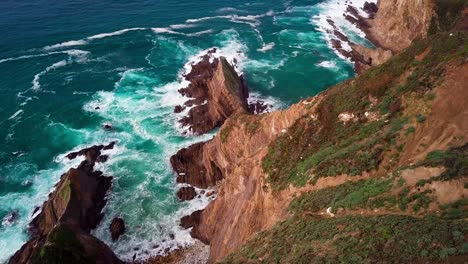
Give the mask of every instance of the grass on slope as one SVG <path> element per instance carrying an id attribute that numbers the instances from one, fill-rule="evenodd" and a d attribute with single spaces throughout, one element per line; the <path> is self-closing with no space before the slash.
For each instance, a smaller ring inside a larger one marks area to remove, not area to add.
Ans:
<path id="1" fill-rule="evenodd" d="M 468 225 L 463 221 L 446 221 L 431 215 L 424 218 L 416 218 L 408 216 L 387 215 L 381 216 L 364 216 L 356 215 L 337 218 L 321 218 L 295 215 L 288 220 L 278 224 L 272 229 L 261 233 L 251 240 L 239 251 L 227 257 L 222 263 L 314 263 L 412 263 L 424 260 L 425 261 L 446 260 L 449 256 L 456 255 L 468 254 L 468 244 L 463 235 L 468 233 Z"/>
<path id="2" fill-rule="evenodd" d="M 291 184 L 300 186 L 315 182 L 318 178 L 343 174 L 358 175 L 365 171 L 371 171 L 378 168 L 386 153 L 392 152 L 395 156 L 393 160 L 398 161 L 398 153 L 402 150 L 398 143 L 404 137 L 414 131 L 414 127 L 407 127 L 410 119 L 422 124 L 426 119 L 420 112 L 408 117 L 404 115 L 402 103 L 403 98 L 411 97 L 415 100 L 424 100 L 430 103 L 433 89 L 443 80 L 444 71 L 448 62 L 461 62 L 468 57 L 468 40 L 466 32 L 442 33 L 432 35 L 428 39 L 416 41 L 412 46 L 383 65 L 373 68 L 355 79 L 343 83 L 327 91 L 325 99 L 318 105 L 317 119 L 307 115 L 299 120 L 285 133 L 270 144 L 268 153 L 261 163 L 274 190 L 280 190 Z M 339 120 L 339 115 L 346 112 L 354 114 L 356 120 L 345 123 Z M 380 119 L 370 120 L 365 113 L 379 113 Z M 415 57 L 425 51 L 429 52 L 422 60 Z M 388 170 L 395 164 L 388 164 Z M 407 74 L 407 78 L 402 77 Z"/>

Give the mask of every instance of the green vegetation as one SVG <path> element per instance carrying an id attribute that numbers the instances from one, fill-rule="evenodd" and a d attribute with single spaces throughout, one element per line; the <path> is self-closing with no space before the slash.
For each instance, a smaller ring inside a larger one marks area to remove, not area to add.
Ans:
<path id="1" fill-rule="evenodd" d="M 371 198 L 389 191 L 392 187 L 393 179 L 378 178 L 376 179 L 371 179 L 345 183 L 336 187 L 331 187 L 307 193 L 292 201 L 290 205 L 290 210 L 294 212 L 303 212 L 301 211 L 317 212 L 327 207 L 331 207 L 335 210 L 339 208 L 352 209 L 371 207 L 372 202 Z"/>
<path id="2" fill-rule="evenodd" d="M 52 230 L 47 239 L 44 245 L 34 251 L 31 261 L 34 264 L 61 264 L 65 263 L 70 264 L 81 264 L 90 263 L 84 253 L 84 249 L 80 242 L 77 238 L 73 231 L 69 229 L 66 225 L 61 224 Z"/>
<path id="3" fill-rule="evenodd" d="M 273 189 L 280 190 L 291 184 L 300 186 L 317 181 L 319 177 L 333 176 L 342 174 L 357 175 L 377 169 L 386 154 L 396 150 L 392 157 L 392 162 L 384 168 L 389 171 L 397 162 L 404 145 L 399 144 L 400 139 L 415 131 L 415 127 L 406 127 L 409 121 L 415 118 L 419 124 L 427 120 L 424 115 L 405 116 L 401 103 L 403 98 L 408 95 L 429 103 L 425 98 L 443 79 L 446 64 L 450 61 L 468 59 L 468 48 L 467 33 L 462 32 L 433 34 L 428 39 L 418 40 L 409 48 L 379 67 L 372 68 L 357 78 L 343 83 L 328 91 L 326 96 L 317 107 L 318 119 L 316 120 L 307 115 L 297 121 L 289 130 L 270 144 L 268 153 L 263 160 L 262 166 Z M 339 114 L 345 112 L 353 113 L 357 120 L 344 123 L 338 119 Z M 377 112 L 383 117 L 378 121 L 367 121 L 364 112 Z M 422 54 L 425 50 L 428 54 L 420 60 L 416 60 L 416 55 Z M 401 76 L 406 72 L 412 72 L 403 83 Z M 370 97 L 375 98 L 378 104 L 371 103 Z"/>
<path id="4" fill-rule="evenodd" d="M 441 216 L 442 218 L 447 219 L 453 220 L 454 219 L 467 219 L 468 217 L 468 198 L 464 198 L 457 201 L 451 204 L 441 206 L 441 211 L 442 209 Z"/>
<path id="5" fill-rule="evenodd" d="M 454 27 L 460 18 L 460 10 L 462 10 L 464 6 L 468 5 L 468 0 L 436 0 L 436 18 L 432 22 L 429 31 L 430 34 L 433 34 L 439 31 L 447 31 Z"/>
<path id="6" fill-rule="evenodd" d="M 326 92 L 326 97 L 316 105 L 316 119 L 306 115 L 300 119 L 285 133 L 272 142 L 262 164 L 263 170 L 267 173 L 270 186 L 275 190 L 281 190 L 290 184 L 297 185 L 312 184 L 321 177 L 334 176 L 341 174 L 358 175 L 365 171 L 372 171 L 374 177 L 306 193 L 294 199 L 289 206 L 291 216 L 271 229 L 260 233 L 239 250 L 225 259 L 222 263 L 417 263 L 450 262 L 450 256 L 468 255 L 467 235 L 468 201 L 465 197 L 451 204 L 440 206 L 440 212 L 433 213 L 435 194 L 425 185 L 430 181 L 448 181 L 468 175 L 468 144 L 445 151 L 431 152 L 426 159 L 413 166 L 444 166 L 446 171 L 430 180 L 422 180 L 410 188 L 400 174 L 400 154 L 404 151 L 405 138 L 416 131 L 426 120 L 436 95 L 434 89 L 442 82 L 448 64 L 466 63 L 468 59 L 468 32 L 444 32 L 457 23 L 458 13 L 468 0 L 436 0 L 437 17 L 431 26 L 432 32 L 427 39 L 416 40 L 413 45 L 381 66 L 372 68 L 357 78 L 345 82 Z M 345 209 L 334 217 L 317 213 L 329 207 L 334 210 Z M 339 113 L 353 113 L 355 120 L 344 123 L 339 118 Z M 366 117 L 366 112 L 379 113 L 379 117 L 371 120 Z M 424 102 L 424 108 L 412 106 L 419 102 Z M 408 216 L 415 213 L 418 217 Z"/>
<path id="7" fill-rule="evenodd" d="M 295 215 L 288 220 L 280 223 L 270 230 L 259 234 L 245 245 L 240 251 L 227 257 L 222 263 L 355 263 L 413 263 L 419 260 L 443 260 L 452 255 L 467 254 L 468 250 L 463 234 L 468 234 L 468 225 L 463 221 L 446 221 L 431 215 L 422 219 L 408 216 L 385 215 L 381 216 L 362 216 L 358 215 L 335 218 L 321 218 Z"/>
<path id="8" fill-rule="evenodd" d="M 464 146 L 452 148 L 446 151 L 434 151 L 429 153 L 426 158 L 423 162 L 419 163 L 420 166 L 429 166 L 434 167 L 443 166 L 447 169 L 442 174 L 436 177 L 431 178 L 428 182 L 435 180 L 436 181 L 446 181 L 456 179 L 468 175 L 468 144 L 465 144 Z"/>
<path id="9" fill-rule="evenodd" d="M 62 189 L 58 194 L 61 200 L 66 203 L 70 200 L 71 194 L 71 187 L 70 185 L 71 183 L 69 179 L 66 179 L 65 183 L 63 185 Z"/>

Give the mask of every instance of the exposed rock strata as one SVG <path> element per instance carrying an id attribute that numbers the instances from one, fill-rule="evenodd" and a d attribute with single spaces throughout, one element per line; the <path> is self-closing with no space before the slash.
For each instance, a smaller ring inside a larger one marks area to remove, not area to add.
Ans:
<path id="1" fill-rule="evenodd" d="M 54 191 L 49 195 L 49 199 L 43 204 L 41 212 L 31 221 L 29 230 L 32 238 L 10 259 L 10 263 L 30 263 L 36 261 L 79 261 L 99 263 L 122 263 L 106 245 L 88 233 L 101 221 L 103 216 L 101 212 L 106 203 L 105 194 L 111 186 L 112 177 L 102 175 L 101 171 L 94 171 L 94 165 L 101 155 L 101 150 L 112 148 L 114 143 L 105 146 L 101 145 L 88 148 L 67 155 L 68 158 L 73 159 L 80 155 L 86 157 L 77 168 L 73 168 L 63 175 L 55 187 Z"/>
<path id="2" fill-rule="evenodd" d="M 231 115 L 238 112 L 247 112 L 249 108 L 247 101 L 248 95 L 248 90 L 244 82 L 242 77 L 239 77 L 235 70 L 227 61 L 224 57 L 216 58 L 211 58 L 210 53 L 202 57 L 200 62 L 192 66 L 192 70 L 184 78 L 190 82 L 188 87 L 178 90 L 181 94 L 190 98 L 183 106 L 176 106 L 174 112 L 179 113 L 188 107 L 191 107 L 187 115 L 180 120 L 181 126 L 188 126 L 190 131 L 196 134 L 202 134 L 222 125 L 226 119 Z"/>
<path id="3" fill-rule="evenodd" d="M 332 40 L 332 45 L 340 54 L 354 62 L 356 73 L 360 74 L 372 66 L 379 65 L 386 61 L 393 55 L 401 51 L 410 45 L 414 39 L 426 36 L 432 19 L 434 14 L 434 5 L 433 0 L 410 1 L 402 0 L 382 0 L 377 4 L 366 2 L 363 7 L 355 7 L 348 4 L 346 12 L 343 16 L 350 22 L 367 34 L 366 38 L 376 46 L 376 48 L 370 48 L 357 44 L 353 43 L 335 26 L 333 21 L 327 20 L 333 27 L 336 39 Z M 357 8 L 361 9 L 368 14 L 367 18 L 360 15 Z M 341 42 L 347 43 L 351 48 L 351 50 L 344 49 Z"/>

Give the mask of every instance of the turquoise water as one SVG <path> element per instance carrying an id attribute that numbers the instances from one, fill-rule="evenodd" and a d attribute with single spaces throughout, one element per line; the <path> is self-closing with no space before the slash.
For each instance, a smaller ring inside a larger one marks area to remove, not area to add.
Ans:
<path id="1" fill-rule="evenodd" d="M 323 23 L 324 14 L 335 16 L 353 39 L 365 43 L 357 29 L 343 22 L 339 12 L 329 14 L 337 1 L 302 0 L 294 1 L 210 1 L 206 0 L 144 1 L 133 3 L 126 1 L 60 1 L 30 0 L 20 1 L 7 0 L 0 3 L 0 130 L 0 220 L 0 263 L 5 261 L 28 239 L 26 228 L 34 208 L 42 204 L 62 173 L 80 161 L 68 161 L 63 157 L 70 151 L 94 144 L 104 144 L 114 140 L 119 141 L 115 149 L 108 151 L 111 159 L 97 168 L 115 177 L 103 222 L 93 233 L 111 246 L 122 259 L 129 259 L 137 252 L 139 258 L 161 253 L 166 249 L 193 243 L 188 233 L 178 227 L 178 218 L 205 206 L 209 199 L 204 197 L 180 204 L 174 194 L 177 187 L 168 160 L 179 148 L 213 137 L 214 133 L 198 137 L 181 135 L 182 128 L 178 127 L 172 108 L 185 100 L 176 91 L 182 87 L 181 76 L 188 63 L 210 47 L 219 47 L 219 54 L 239 60 L 239 72 L 243 72 L 254 97 L 264 99 L 280 109 L 316 93 L 353 75 L 352 65 L 330 49 Z M 111 242 L 107 229 L 111 219 L 118 215 L 125 219 L 128 229 L 118 242 Z M 111 131 L 104 131 L 101 126 L 108 123 L 115 128 Z M 13 222 L 7 221 L 12 211 L 19 215 Z"/>

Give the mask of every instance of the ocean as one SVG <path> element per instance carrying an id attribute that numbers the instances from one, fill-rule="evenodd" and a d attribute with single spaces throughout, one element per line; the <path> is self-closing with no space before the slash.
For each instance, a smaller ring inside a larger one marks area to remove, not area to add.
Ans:
<path id="1" fill-rule="evenodd" d="M 188 231 L 178 227 L 180 217 L 202 208 L 212 199 L 203 196 L 188 202 L 179 202 L 175 195 L 178 186 L 168 158 L 182 147 L 213 137 L 217 131 L 201 136 L 183 136 L 184 128 L 179 126 L 173 108 L 186 100 L 176 91 L 185 85 L 181 75 L 200 54 L 215 46 L 220 54 L 238 62 L 238 72 L 244 74 L 252 99 L 261 99 L 280 109 L 323 90 L 354 75 L 352 64 L 332 50 L 330 26 L 326 21 L 330 17 L 354 42 L 370 45 L 359 30 L 344 19 L 345 0 L 274 0 L 266 1 L 218 0 L 180 0 L 110 1 L 2 0 L 0 6 L 0 143 L 0 262 L 4 262 L 28 240 L 27 228 L 35 208 L 42 205 L 62 174 L 80 162 L 65 159 L 67 153 L 88 146 L 117 141 L 116 147 L 106 153 L 110 155 L 109 161 L 98 166 L 105 174 L 115 176 L 104 212 L 105 217 L 93 234 L 107 243 L 121 259 L 129 260 L 136 252 L 139 260 L 193 243 Z M 121 216 L 126 221 L 127 231 L 118 241 L 112 243 L 108 230 L 109 222 L 116 216 Z M 113 126 L 111 131 L 103 129 L 104 123 Z M 358 7 L 365 1 L 355 0 Z"/>

